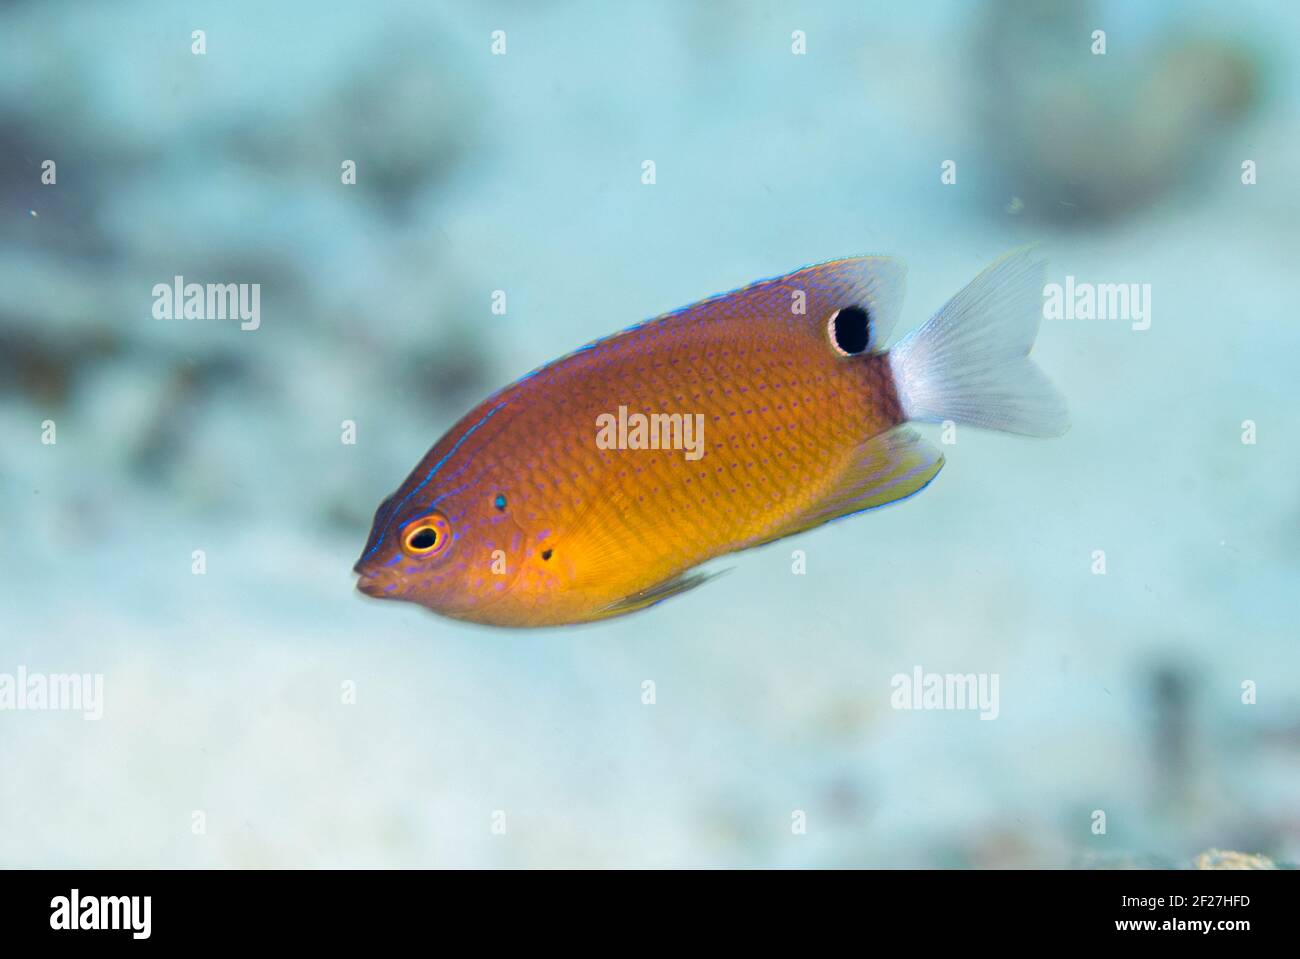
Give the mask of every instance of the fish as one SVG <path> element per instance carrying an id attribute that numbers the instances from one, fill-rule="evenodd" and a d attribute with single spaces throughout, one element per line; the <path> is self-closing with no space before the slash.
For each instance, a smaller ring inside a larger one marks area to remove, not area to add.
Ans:
<path id="1" fill-rule="evenodd" d="M 932 482 L 944 464 L 944 456 L 907 423 L 957 424 L 1036 437 L 1060 436 L 1070 425 L 1065 400 L 1029 356 L 1041 321 L 1044 262 L 1024 247 L 995 261 L 921 325 L 888 346 L 901 314 L 907 266 L 898 258 L 871 255 L 827 261 L 700 301 L 601 338 L 531 372 L 474 407 L 432 446 L 397 490 L 379 505 L 355 573 L 365 596 L 416 603 L 453 619 L 500 627 L 543 627 L 595 622 L 643 610 L 712 580 L 711 560 L 815 529 L 825 523 L 910 498 Z"/>

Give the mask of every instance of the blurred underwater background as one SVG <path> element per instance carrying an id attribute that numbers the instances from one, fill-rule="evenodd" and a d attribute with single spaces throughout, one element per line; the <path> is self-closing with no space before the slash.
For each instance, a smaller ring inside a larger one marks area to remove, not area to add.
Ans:
<path id="1" fill-rule="evenodd" d="M 10 0 L 0 7 L 0 557 L 0 672 L 103 673 L 103 719 L 56 711 L 0 711 L 0 866 L 589 866 L 1182 867 L 1211 847 L 1300 862 L 1300 327 L 1294 315 L 1300 283 L 1300 6 L 1284 3 L 805 2 L 193 3 Z M 939 479 L 920 497 L 726 560 L 733 574 L 646 612 L 586 628 L 514 632 L 474 627 L 356 594 L 352 569 L 376 508 L 458 416 L 498 387 L 596 337 L 712 294 L 825 259 L 876 252 L 909 261 L 903 330 L 917 326 L 1002 252 L 1038 241 L 1053 283 L 1149 284 L 1149 326 L 1123 319 L 1045 319 L 1034 356 L 1069 400 L 1074 426 L 1062 439 L 1033 440 L 962 429 Z M 261 284 L 261 324 L 155 319 L 153 287 L 185 280 Z M 892 709 L 891 678 L 917 670 L 999 676 L 997 720 L 966 711 Z"/>

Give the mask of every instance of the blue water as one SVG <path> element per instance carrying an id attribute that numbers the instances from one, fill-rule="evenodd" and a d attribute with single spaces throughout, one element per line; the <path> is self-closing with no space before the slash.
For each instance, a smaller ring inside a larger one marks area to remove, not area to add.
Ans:
<path id="1" fill-rule="evenodd" d="M 202 4 L 69 2 L 0 8 L 0 526 L 3 530 L 0 670 L 103 674 L 103 719 L 68 711 L 0 710 L 0 865 L 1184 865 L 1211 846 L 1300 861 L 1300 657 L 1295 614 L 1300 518 L 1296 297 L 1297 11 L 1286 3 L 1101 5 L 1079 16 L 1030 19 L 1013 4 Z M 732 558 L 733 573 L 637 616 L 572 630 L 492 632 L 357 595 L 351 573 L 375 509 L 454 420 L 495 388 L 596 337 L 724 289 L 832 257 L 883 252 L 910 263 L 904 331 L 924 320 L 1001 252 L 1039 241 L 1053 281 L 1150 284 L 1150 329 L 1123 320 L 1045 320 L 1034 355 L 1069 400 L 1074 426 L 1063 439 L 1033 440 L 961 429 L 937 481 L 910 501 Z M 153 319 L 153 287 L 178 275 L 197 282 L 261 283 L 261 324 Z M 892 708 L 891 679 L 921 669 L 999 677 L 999 714 Z M 1089 50 L 1096 27 L 1108 32 L 1104 57 Z"/>

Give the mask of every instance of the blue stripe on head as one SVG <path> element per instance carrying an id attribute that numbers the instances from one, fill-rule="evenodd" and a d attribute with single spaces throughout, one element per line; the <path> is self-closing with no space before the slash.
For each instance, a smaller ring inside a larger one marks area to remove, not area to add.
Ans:
<path id="1" fill-rule="evenodd" d="M 464 491 L 469 488 L 471 484 L 467 483 L 460 486 L 442 493 L 433 499 L 422 513 L 411 519 L 422 518 L 430 515 L 433 513 L 440 502 L 448 497 Z M 454 479 L 459 473 L 464 471 L 464 467 L 456 474 L 449 478 Z M 463 511 L 454 518 L 457 520 L 465 513 Z"/>
<path id="2" fill-rule="evenodd" d="M 362 559 L 367 559 L 379 549 L 385 539 L 388 525 L 399 515 L 402 508 L 410 499 L 428 484 L 433 477 L 457 451 L 462 444 L 497 412 L 508 404 L 502 402 L 488 411 L 479 421 L 472 426 L 455 442 L 450 450 L 433 466 L 420 483 L 391 510 L 385 521 L 385 526 L 375 544 Z"/>

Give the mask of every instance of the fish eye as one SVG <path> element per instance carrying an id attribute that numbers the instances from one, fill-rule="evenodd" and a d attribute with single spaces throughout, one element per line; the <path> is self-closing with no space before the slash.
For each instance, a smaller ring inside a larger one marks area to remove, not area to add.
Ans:
<path id="1" fill-rule="evenodd" d="M 437 542 L 437 531 L 431 527 L 420 527 L 409 535 L 407 541 L 409 547 L 415 551 L 424 551 L 433 548 Z"/>
<path id="2" fill-rule="evenodd" d="M 498 510 L 503 511 L 505 510 L 507 503 L 506 497 L 502 494 L 498 494 L 494 500 L 494 505 Z"/>
<path id="3" fill-rule="evenodd" d="M 870 339 L 870 317 L 867 310 L 859 306 L 851 306 L 839 309 L 831 315 L 827 327 L 828 336 L 832 345 L 839 354 L 849 356 L 860 354 L 866 350 Z"/>
<path id="4" fill-rule="evenodd" d="M 401 543 L 406 553 L 415 556 L 426 557 L 440 553 L 449 546 L 451 539 L 450 523 L 442 513 L 433 513 L 415 519 L 406 524 L 402 530 Z"/>

